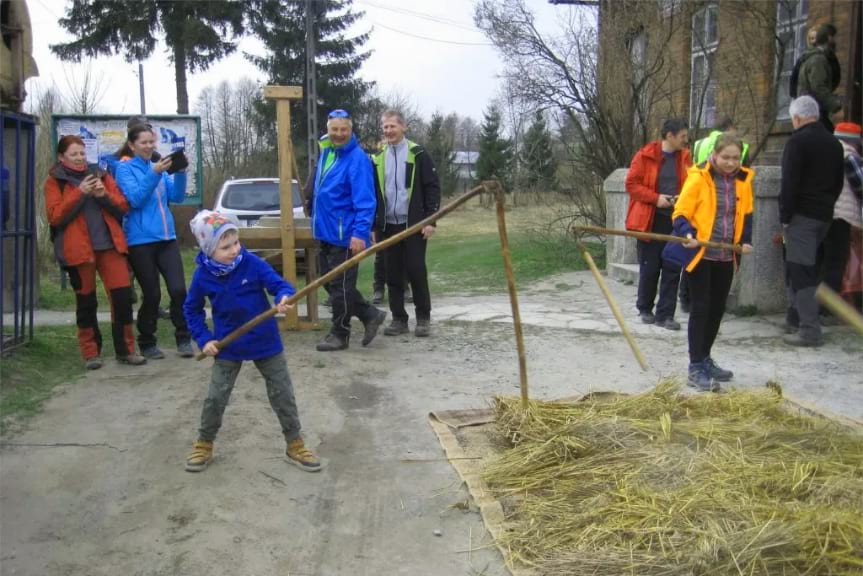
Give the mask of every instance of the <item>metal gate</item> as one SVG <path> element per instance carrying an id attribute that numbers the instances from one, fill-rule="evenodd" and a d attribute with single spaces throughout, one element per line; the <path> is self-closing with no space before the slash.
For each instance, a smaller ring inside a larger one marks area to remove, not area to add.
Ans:
<path id="1" fill-rule="evenodd" d="M 0 289 L 3 293 L 0 302 L 0 353 L 4 353 L 33 339 L 36 250 L 35 185 L 35 157 L 36 119 L 32 116 L 0 110 L 1 127 L 0 134 L 0 212 Z"/>

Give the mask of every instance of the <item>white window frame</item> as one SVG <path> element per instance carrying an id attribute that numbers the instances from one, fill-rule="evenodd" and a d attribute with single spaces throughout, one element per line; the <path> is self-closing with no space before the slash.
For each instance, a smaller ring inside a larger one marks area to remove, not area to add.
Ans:
<path id="1" fill-rule="evenodd" d="M 716 103 L 717 95 L 717 81 L 713 64 L 719 44 L 719 3 L 710 3 L 693 14 L 692 19 L 690 94 L 690 127 L 711 127 L 716 123 L 717 107 Z"/>
<path id="2" fill-rule="evenodd" d="M 776 33 L 777 38 L 787 37 L 790 41 L 785 44 L 783 53 L 778 53 L 779 48 L 783 48 L 777 39 L 777 59 L 776 63 L 778 88 L 776 98 L 777 119 L 786 120 L 790 118 L 788 110 L 790 103 L 789 84 L 794 65 L 803 54 L 807 47 L 806 41 L 808 18 L 808 0 L 777 0 Z M 792 11 L 786 9 L 791 6 L 793 12 L 787 20 L 783 20 L 783 12 L 788 13 Z"/>

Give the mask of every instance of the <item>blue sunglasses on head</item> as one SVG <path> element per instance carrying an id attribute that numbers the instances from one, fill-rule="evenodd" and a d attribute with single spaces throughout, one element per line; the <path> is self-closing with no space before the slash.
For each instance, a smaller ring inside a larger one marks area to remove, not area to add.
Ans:
<path id="1" fill-rule="evenodd" d="M 344 119 L 350 119 L 350 114 L 346 110 L 342 109 L 335 109 L 328 114 L 328 118 L 331 119 L 337 118 Z"/>

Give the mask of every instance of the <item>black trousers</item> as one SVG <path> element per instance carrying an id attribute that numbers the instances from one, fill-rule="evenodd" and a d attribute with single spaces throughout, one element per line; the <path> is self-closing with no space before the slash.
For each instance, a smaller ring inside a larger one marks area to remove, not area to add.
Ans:
<path id="1" fill-rule="evenodd" d="M 833 290 L 837 293 L 841 293 L 842 283 L 850 249 L 851 225 L 844 220 L 834 219 L 831 224 L 829 230 L 820 247 L 819 252 L 822 269 L 823 281 Z"/>
<path id="2" fill-rule="evenodd" d="M 389 305 L 394 320 L 402 320 L 407 321 L 408 315 L 404 306 L 404 294 L 406 282 L 410 283 L 413 296 L 416 318 L 420 320 L 430 320 L 431 306 L 426 264 L 426 252 L 427 242 L 422 234 L 418 232 L 385 250 L 387 273 L 386 277 L 389 294 Z M 384 239 L 391 237 L 405 229 L 405 225 L 391 225 L 387 224 L 383 232 Z"/>
<path id="3" fill-rule="evenodd" d="M 681 270 L 679 266 L 663 259 L 661 254 L 666 242 L 656 241 L 645 241 L 637 240 L 637 253 L 639 264 L 639 280 L 637 296 L 637 307 L 640 313 L 652 312 L 656 298 L 658 285 L 659 296 L 655 313 L 657 320 L 663 320 L 673 318 L 676 310 L 676 302 Z M 672 230 L 670 215 L 657 212 L 650 232 L 669 234 Z"/>
<path id="4" fill-rule="evenodd" d="M 386 284 L 386 263 L 385 250 L 375 253 L 373 284 L 373 289 L 376 291 L 383 291 Z"/>
<path id="5" fill-rule="evenodd" d="M 356 316 L 361 322 L 365 323 L 375 318 L 379 312 L 377 308 L 368 303 L 356 287 L 358 272 L 358 268 L 353 266 L 327 284 L 327 290 L 330 296 L 332 304 L 332 321 L 331 332 L 344 340 L 350 337 L 350 321 L 352 316 Z M 321 242 L 319 253 L 319 260 L 320 274 L 324 275 L 344 262 L 351 257 L 349 248 Z"/>
<path id="6" fill-rule="evenodd" d="M 690 363 L 703 362 L 710 354 L 718 332 L 724 312 L 734 273 L 732 261 L 722 262 L 702 259 L 688 275 L 689 291 L 691 306 L 688 324 L 688 339 Z"/>
<path id="7" fill-rule="evenodd" d="M 182 310 L 182 306 L 186 297 L 186 285 L 183 267 L 177 240 L 172 240 L 129 246 L 129 260 L 142 293 L 137 319 L 138 341 L 139 347 L 144 348 L 157 345 L 156 332 L 159 308 L 161 300 L 160 275 L 164 279 L 169 294 L 171 320 L 175 328 L 175 339 L 178 344 L 190 341 L 191 336 Z"/>

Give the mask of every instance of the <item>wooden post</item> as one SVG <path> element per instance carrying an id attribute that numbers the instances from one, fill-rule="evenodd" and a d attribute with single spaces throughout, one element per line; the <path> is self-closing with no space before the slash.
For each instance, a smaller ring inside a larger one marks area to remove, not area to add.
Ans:
<path id="1" fill-rule="evenodd" d="M 282 261 L 282 275 L 293 284 L 297 284 L 295 245 L 295 229 L 293 216 L 292 169 L 294 164 L 291 138 L 290 109 L 291 100 L 302 99 L 302 88 L 295 86 L 264 86 L 264 98 L 276 100 L 276 109 L 280 194 L 280 222 Z M 285 318 L 282 328 L 296 329 L 299 324 L 298 312 L 295 307 Z"/>
<path id="2" fill-rule="evenodd" d="M 648 367 L 646 360 L 639 348 L 634 338 L 628 329 L 624 321 L 623 316 L 607 285 L 586 246 L 579 240 L 577 244 L 612 311 L 631 349 L 642 369 L 646 371 Z"/>
<path id="3" fill-rule="evenodd" d="M 501 251 L 511 304 L 519 365 L 520 387 L 522 410 L 528 409 L 528 384 L 526 364 L 526 357 L 522 327 L 514 274 L 509 246 L 505 217 L 505 194 L 500 184 L 496 182 L 496 203 L 497 219 L 501 245 Z"/>

